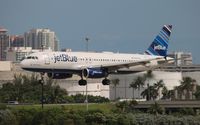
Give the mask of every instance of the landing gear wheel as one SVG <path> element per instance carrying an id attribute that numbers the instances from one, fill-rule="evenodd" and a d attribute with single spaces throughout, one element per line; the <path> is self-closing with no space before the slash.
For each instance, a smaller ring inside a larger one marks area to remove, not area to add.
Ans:
<path id="1" fill-rule="evenodd" d="M 82 79 L 80 80 L 79 80 L 78 84 L 81 86 L 85 86 L 87 83 L 87 81 Z"/>
<path id="2" fill-rule="evenodd" d="M 106 78 L 102 80 L 102 84 L 105 85 L 109 85 L 110 84 L 110 80 Z"/>

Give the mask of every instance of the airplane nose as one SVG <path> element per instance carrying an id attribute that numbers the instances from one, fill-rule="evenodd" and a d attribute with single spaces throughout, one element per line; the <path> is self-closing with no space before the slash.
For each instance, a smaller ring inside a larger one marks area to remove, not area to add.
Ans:
<path id="1" fill-rule="evenodd" d="M 24 60 L 20 62 L 20 66 L 22 69 L 26 67 L 27 65 L 25 60 Z"/>

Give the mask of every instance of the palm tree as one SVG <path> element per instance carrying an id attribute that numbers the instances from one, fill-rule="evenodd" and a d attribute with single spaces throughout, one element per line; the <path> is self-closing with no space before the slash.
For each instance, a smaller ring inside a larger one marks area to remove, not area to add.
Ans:
<path id="1" fill-rule="evenodd" d="M 164 83 L 163 80 L 160 80 L 158 81 L 154 84 L 157 89 L 158 91 L 159 89 L 164 87 Z"/>
<path id="2" fill-rule="evenodd" d="M 155 86 L 149 86 L 148 88 L 144 90 L 141 94 L 141 97 L 142 95 L 144 99 L 146 96 L 147 101 L 149 98 L 149 100 L 151 99 L 155 100 L 157 98 L 158 94 L 157 89 L 156 90 Z"/>
<path id="3" fill-rule="evenodd" d="M 171 97 L 171 91 L 168 90 L 166 86 L 163 86 L 162 93 L 163 97 L 162 95 L 162 99 L 167 100 L 165 99 L 170 99 Z"/>
<path id="4" fill-rule="evenodd" d="M 133 88 L 133 99 L 134 97 L 134 89 L 138 89 L 138 97 L 139 95 L 140 96 L 139 92 L 140 94 L 140 87 L 144 85 L 145 80 L 144 77 L 138 76 L 138 77 L 134 79 L 132 83 L 131 83 L 129 87 L 132 88 Z M 139 98 L 140 98 L 141 97 L 139 97 Z"/>
<path id="5" fill-rule="evenodd" d="M 158 80 L 160 81 L 157 81 L 154 85 L 156 89 L 158 94 L 159 94 L 159 98 L 160 100 L 160 93 L 159 93 L 160 89 L 164 87 L 164 84 L 163 80 Z"/>
<path id="6" fill-rule="evenodd" d="M 197 88 L 195 93 L 194 94 L 197 100 L 200 100 L 200 86 L 198 85 L 197 84 Z"/>
<path id="7" fill-rule="evenodd" d="M 196 81 L 197 80 L 190 78 L 192 77 L 183 77 L 183 80 L 181 81 L 181 85 L 179 86 L 182 92 L 184 92 L 185 89 L 186 91 L 186 99 L 189 99 L 190 98 L 190 94 L 189 93 L 193 91 L 194 84 Z"/>
<path id="8" fill-rule="evenodd" d="M 111 84 L 113 84 L 115 91 L 114 100 L 116 100 L 116 89 L 118 84 L 119 86 L 119 81 L 121 81 L 117 78 L 118 79 L 113 79 L 111 82 Z"/>
<path id="9" fill-rule="evenodd" d="M 129 86 L 129 88 L 132 88 L 133 96 L 132 98 L 134 99 L 135 95 L 134 97 L 134 89 L 138 88 L 137 87 L 137 78 L 135 79 L 134 80 Z"/>
<path id="10" fill-rule="evenodd" d="M 181 87 L 182 86 L 175 86 L 174 89 L 174 99 L 181 99 L 181 97 L 183 93 L 182 91 L 183 91 Z"/>
<path id="11" fill-rule="evenodd" d="M 151 80 L 154 76 L 152 72 L 152 70 L 148 70 L 146 74 L 144 74 L 145 81 L 146 80 L 148 80 L 147 87 L 148 88 L 147 91 L 148 91 L 147 100 L 150 100 L 150 93 L 149 86 L 150 82 L 149 84 L 150 78 Z"/>
<path id="12" fill-rule="evenodd" d="M 155 100 L 158 96 L 159 95 L 156 87 L 155 86 L 151 86 L 149 87 L 150 93 L 150 101 L 151 99 Z"/>

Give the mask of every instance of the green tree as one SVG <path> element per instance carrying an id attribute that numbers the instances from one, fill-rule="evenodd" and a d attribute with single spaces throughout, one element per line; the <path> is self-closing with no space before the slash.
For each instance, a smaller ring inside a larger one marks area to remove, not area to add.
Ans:
<path id="1" fill-rule="evenodd" d="M 151 99 L 150 96 L 150 78 L 151 80 L 154 76 L 152 72 L 152 70 L 148 70 L 146 74 L 144 74 L 145 81 L 146 79 L 147 81 L 147 93 L 148 93 L 146 97 L 148 101 L 149 100 Z"/>
<path id="2" fill-rule="evenodd" d="M 0 110 L 0 125 L 17 125 L 17 121 L 15 116 L 10 110 L 6 109 L 7 110 Z"/>
<path id="3" fill-rule="evenodd" d="M 164 110 L 164 108 L 160 106 L 156 101 L 155 103 L 151 105 L 148 111 L 148 112 L 157 116 L 159 114 L 163 114 Z"/>
<path id="4" fill-rule="evenodd" d="M 162 99 L 167 100 L 165 99 L 170 99 L 172 95 L 172 92 L 174 91 L 169 91 L 165 85 L 162 90 L 162 96 L 163 94 Z"/>
<path id="5" fill-rule="evenodd" d="M 135 106 L 139 104 L 138 103 L 136 100 L 132 100 L 130 101 L 129 101 L 128 105 L 130 110 L 134 110 Z"/>
<path id="6" fill-rule="evenodd" d="M 135 106 L 138 104 L 137 101 L 133 100 L 129 101 L 127 101 L 117 102 L 115 105 L 119 111 L 120 113 L 129 112 L 133 111 Z"/>
<path id="7" fill-rule="evenodd" d="M 160 81 L 157 81 L 154 85 L 156 89 L 159 96 L 159 100 L 160 98 L 160 92 L 159 94 L 160 89 L 164 87 L 164 83 L 163 80 L 158 80 Z"/>
<path id="8" fill-rule="evenodd" d="M 15 89 L 16 99 L 14 100 L 22 102 L 24 98 L 24 96 L 23 93 L 24 95 L 23 88 L 23 84 L 22 86 L 23 82 L 23 77 L 20 73 L 18 77 L 15 73 L 14 75 L 14 79 L 13 82 Z"/>
<path id="9" fill-rule="evenodd" d="M 181 108 L 179 111 L 180 114 L 185 115 L 196 115 L 195 110 L 192 108 Z"/>
<path id="10" fill-rule="evenodd" d="M 34 113 L 31 123 L 33 125 L 66 125 L 70 124 L 70 125 L 72 124 L 73 125 L 73 120 L 72 120 L 69 118 L 68 118 L 66 114 L 62 109 L 58 108 L 50 108 L 48 109 L 47 109 L 36 111 L 36 113 Z"/>
<path id="11" fill-rule="evenodd" d="M 95 112 L 91 113 L 90 112 L 87 116 L 86 114 L 85 120 L 87 124 L 92 125 L 102 125 L 106 123 L 106 118 L 104 114 L 100 112 Z"/>
<path id="12" fill-rule="evenodd" d="M 148 99 L 146 100 L 151 99 L 155 100 L 157 98 L 158 94 L 158 92 L 156 88 L 154 87 L 156 86 L 150 86 L 144 90 L 141 94 L 142 97 Z"/>
<path id="13" fill-rule="evenodd" d="M 130 85 L 129 87 L 133 89 L 133 99 L 134 97 L 134 89 L 138 89 L 138 95 L 140 96 L 140 90 L 141 86 L 143 86 L 145 81 L 144 77 L 139 76 L 137 77 L 136 77 Z M 139 97 L 139 98 L 140 98 L 141 97 Z"/>
<path id="14" fill-rule="evenodd" d="M 116 100 L 116 93 L 117 85 L 119 85 L 119 81 L 121 80 L 117 79 L 113 79 L 111 82 L 112 86 L 113 84 L 115 95 L 114 96 L 114 100 Z"/>
<path id="15" fill-rule="evenodd" d="M 3 84 L 1 89 L 0 90 L 0 96 L 1 102 L 7 103 L 8 101 L 12 100 L 16 100 L 17 96 L 16 98 L 15 86 L 11 83 L 10 82 Z"/>
<path id="16" fill-rule="evenodd" d="M 56 103 L 54 104 L 58 103 L 62 103 L 65 102 L 64 99 L 66 94 L 67 95 L 68 95 L 67 91 L 64 89 L 60 88 L 60 86 L 56 84 L 58 83 L 54 80 L 50 78 L 47 78 L 45 82 L 46 84 L 44 86 L 45 90 L 44 88 L 45 92 L 44 93 L 46 102 L 51 103 Z"/>
<path id="17" fill-rule="evenodd" d="M 198 84 L 196 87 L 196 92 L 194 94 L 197 100 L 200 100 L 200 86 Z"/>
<path id="18" fill-rule="evenodd" d="M 175 86 L 174 89 L 174 99 L 181 99 L 183 92 L 181 87 L 179 86 Z"/>
<path id="19" fill-rule="evenodd" d="M 132 88 L 132 98 L 134 99 L 135 98 L 134 91 L 137 87 L 136 79 L 134 79 L 134 80 L 129 86 L 129 88 Z"/>
<path id="20" fill-rule="evenodd" d="M 74 99 L 75 103 L 83 103 L 85 100 L 85 96 L 81 94 L 75 94 L 77 95 L 72 95 L 72 96 Z"/>
<path id="21" fill-rule="evenodd" d="M 40 98 L 40 94 L 38 93 L 41 93 L 40 90 L 41 87 L 38 81 L 39 77 L 37 74 L 33 73 L 30 76 L 26 75 L 22 75 L 23 82 L 22 83 L 23 96 L 23 100 L 19 102 L 28 103 L 39 102 Z M 18 76 L 16 77 L 20 77 L 22 76 Z"/>
<path id="22" fill-rule="evenodd" d="M 20 102 L 21 103 L 39 103 L 41 99 L 41 86 L 39 82 L 38 75 L 34 74 L 30 75 L 32 76 L 18 74 L 20 75 L 14 75 L 14 78 L 12 82 L 10 83 L 3 84 L 2 88 L 0 90 L 0 101 L 3 102 L 14 101 L 16 100 Z M 46 103 L 58 103 L 63 102 L 64 98 L 65 94 L 66 96 L 67 94 L 66 90 L 61 88 L 57 85 L 54 83 L 56 82 L 51 79 L 47 78 L 48 79 L 44 82 L 46 83 L 44 86 L 44 91 Z"/>
<path id="23" fill-rule="evenodd" d="M 118 102 L 114 105 L 119 109 L 119 111 L 123 113 L 127 111 L 126 109 L 128 109 L 128 101 L 121 101 L 123 102 Z"/>
<path id="24" fill-rule="evenodd" d="M 186 96 L 186 99 L 190 99 L 190 92 L 193 92 L 194 82 L 195 84 L 196 80 L 191 78 L 192 77 L 183 77 L 182 82 L 181 80 L 181 85 L 179 86 L 181 91 L 182 92 L 184 92 L 186 89 L 186 93 L 182 93 L 183 94 L 187 95 Z"/>

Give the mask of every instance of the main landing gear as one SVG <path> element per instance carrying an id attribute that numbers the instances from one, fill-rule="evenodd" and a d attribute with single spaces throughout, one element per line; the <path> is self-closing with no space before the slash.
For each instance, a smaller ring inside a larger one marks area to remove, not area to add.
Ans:
<path id="1" fill-rule="evenodd" d="M 102 80 L 102 84 L 105 85 L 109 85 L 110 84 L 110 80 L 106 78 Z"/>
<path id="2" fill-rule="evenodd" d="M 81 86 L 85 86 L 87 83 L 87 81 L 83 79 L 82 79 L 78 81 L 79 85 Z"/>
<path id="3" fill-rule="evenodd" d="M 82 79 L 78 81 L 78 84 L 81 86 L 85 86 L 87 84 L 87 80 Z M 105 85 L 109 85 L 110 84 L 110 80 L 106 78 L 102 80 L 102 84 Z"/>

